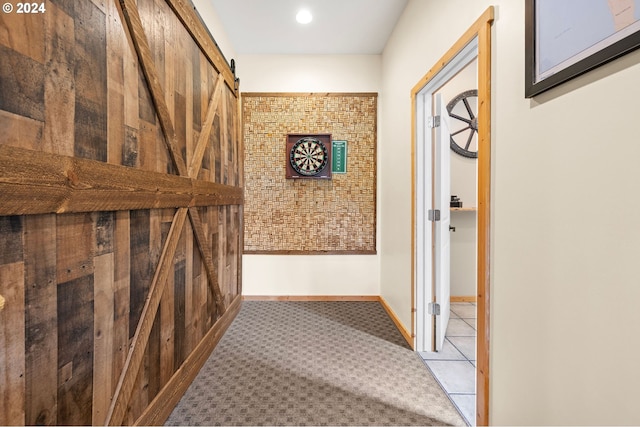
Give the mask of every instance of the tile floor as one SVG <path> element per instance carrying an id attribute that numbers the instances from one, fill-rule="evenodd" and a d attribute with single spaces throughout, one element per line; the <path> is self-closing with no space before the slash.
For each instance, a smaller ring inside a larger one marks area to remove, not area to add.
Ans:
<path id="1" fill-rule="evenodd" d="M 426 364 L 460 412 L 470 426 L 475 426 L 476 380 L 476 307 L 475 303 L 451 303 L 451 313 L 443 350 L 437 353 L 429 352 L 418 352 Z"/>

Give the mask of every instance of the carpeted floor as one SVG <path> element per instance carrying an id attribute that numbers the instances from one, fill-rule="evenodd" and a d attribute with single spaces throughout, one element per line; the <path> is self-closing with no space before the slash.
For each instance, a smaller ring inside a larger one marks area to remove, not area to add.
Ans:
<path id="1" fill-rule="evenodd" d="M 416 353 L 411 350 L 382 307 L 378 302 L 324 302 L 244 301 L 239 314 L 167 421 L 167 425 L 466 425 L 454 407 Z"/>

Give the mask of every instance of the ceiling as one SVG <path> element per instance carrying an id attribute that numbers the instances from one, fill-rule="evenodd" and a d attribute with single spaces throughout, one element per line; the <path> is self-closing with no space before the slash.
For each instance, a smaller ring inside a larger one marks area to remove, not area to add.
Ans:
<path id="1" fill-rule="evenodd" d="M 237 54 L 381 54 L 390 35 L 408 0 L 210 0 L 214 7 Z M 296 22 L 295 17 L 298 11 L 303 8 L 308 9 L 313 15 L 313 21 L 305 26 Z"/>

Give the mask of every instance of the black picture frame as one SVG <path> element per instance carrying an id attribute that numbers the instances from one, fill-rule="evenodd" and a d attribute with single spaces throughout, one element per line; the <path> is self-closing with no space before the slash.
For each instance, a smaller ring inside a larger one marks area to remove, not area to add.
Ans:
<path id="1" fill-rule="evenodd" d="M 552 88 L 613 60 L 634 50 L 640 48 L 640 30 L 636 31 L 629 35 L 603 48 L 581 60 L 564 68 L 553 74 L 537 81 L 536 56 L 538 49 L 536 37 L 536 25 L 539 19 L 537 15 L 536 0 L 525 0 L 525 98 L 531 98 Z"/>

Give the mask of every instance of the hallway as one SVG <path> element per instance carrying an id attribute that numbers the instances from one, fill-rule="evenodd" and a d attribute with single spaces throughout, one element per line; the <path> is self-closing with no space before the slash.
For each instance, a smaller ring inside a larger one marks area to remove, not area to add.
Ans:
<path id="1" fill-rule="evenodd" d="M 407 344 L 379 302 L 363 301 L 244 301 L 240 312 L 168 419 L 165 425 L 464 425 L 454 406 L 425 367 L 421 359 Z"/>

